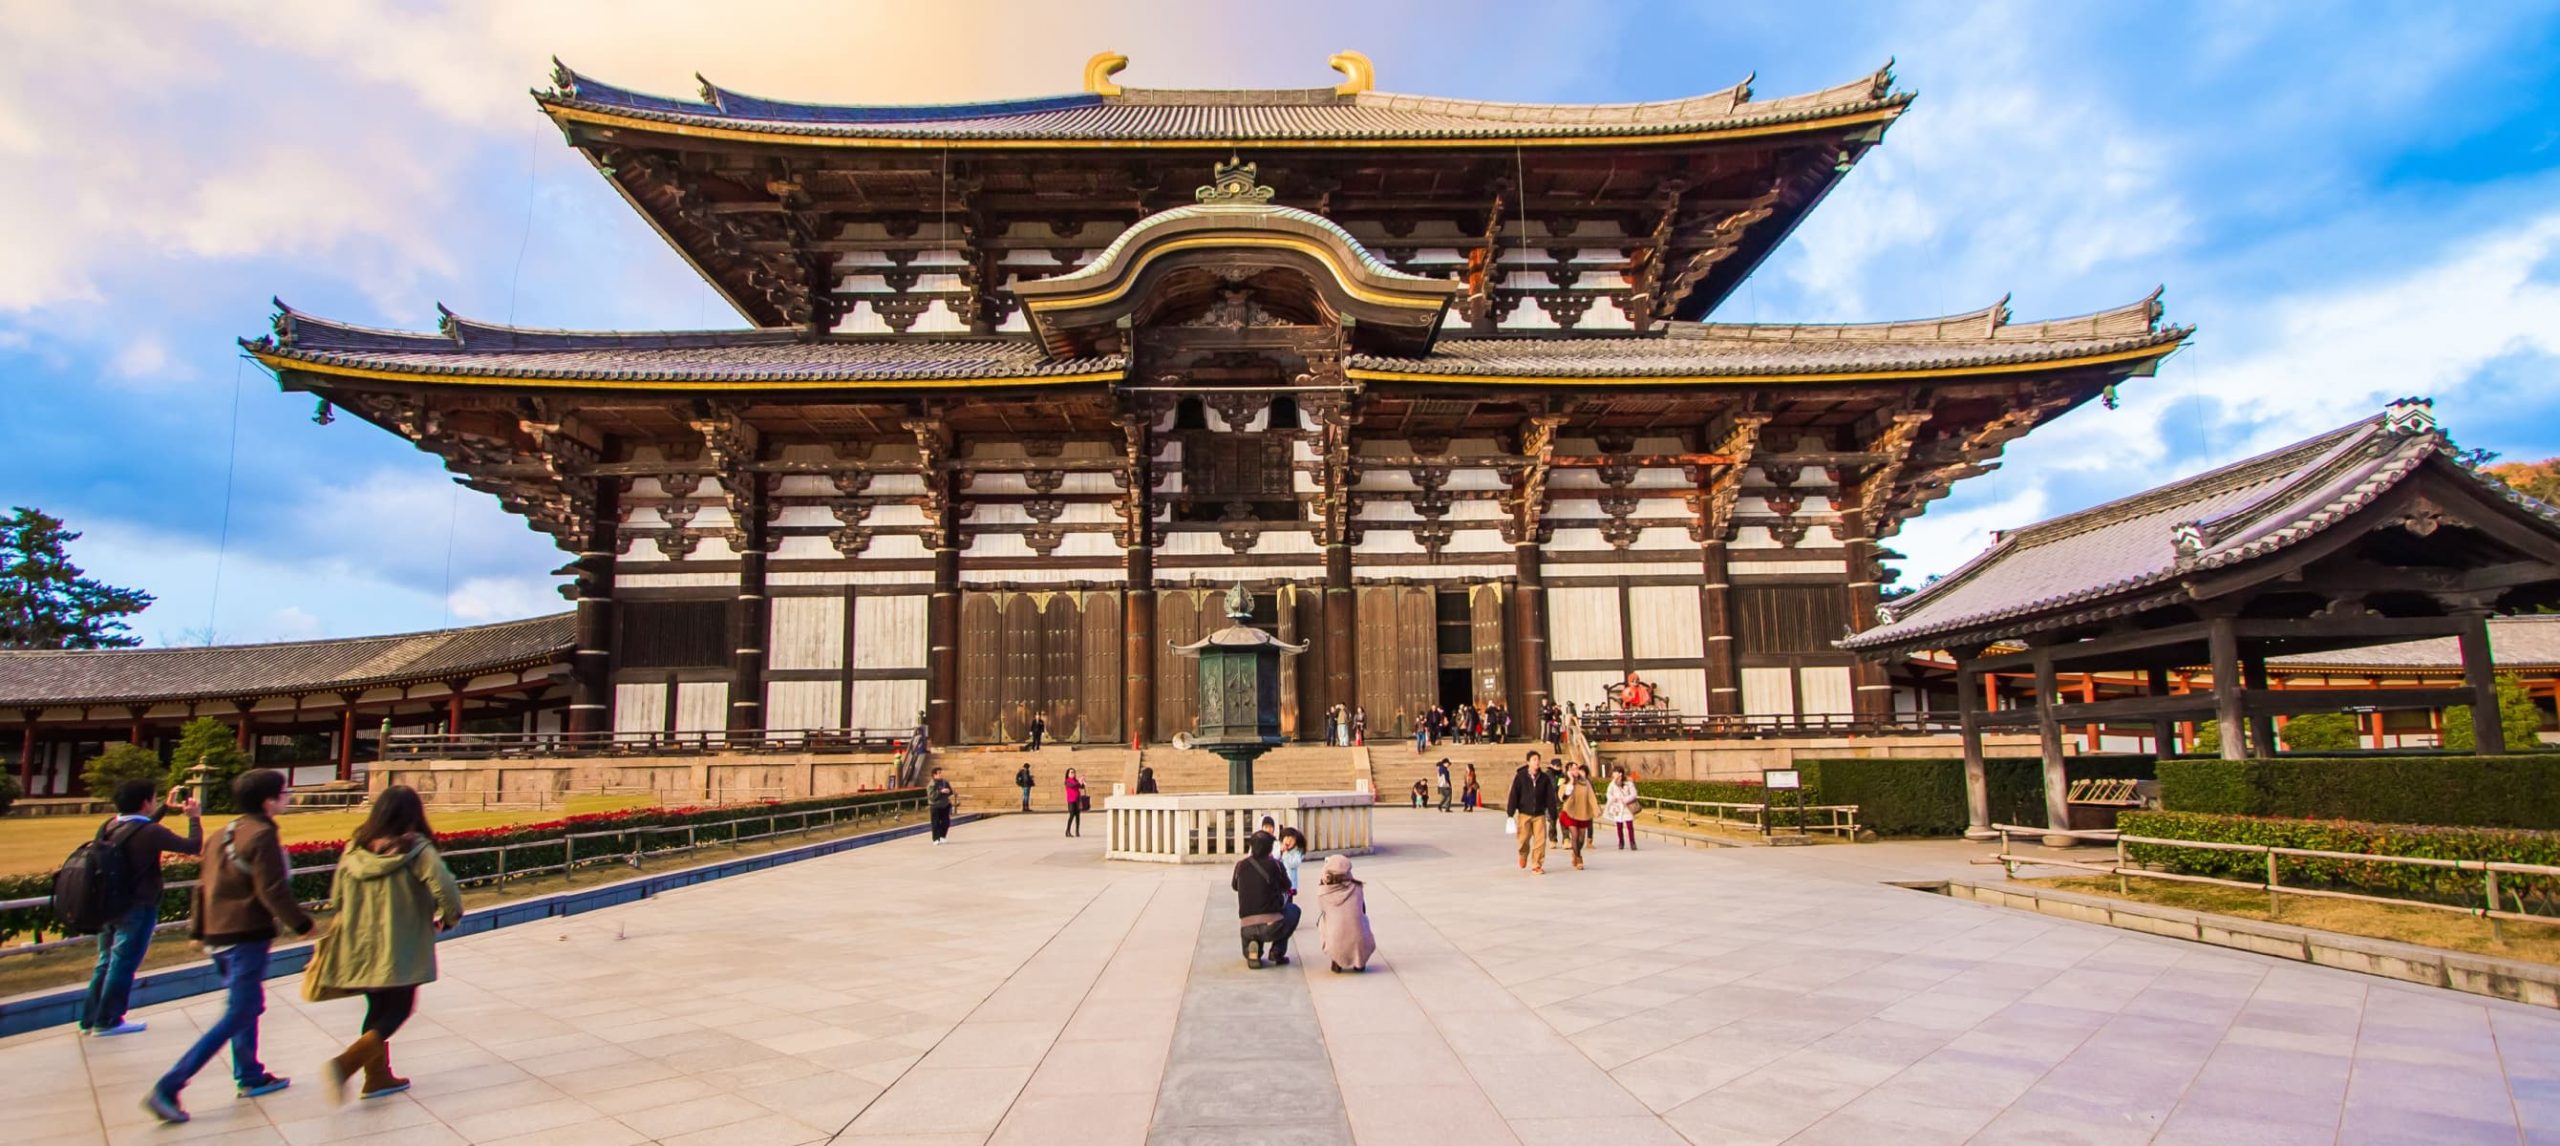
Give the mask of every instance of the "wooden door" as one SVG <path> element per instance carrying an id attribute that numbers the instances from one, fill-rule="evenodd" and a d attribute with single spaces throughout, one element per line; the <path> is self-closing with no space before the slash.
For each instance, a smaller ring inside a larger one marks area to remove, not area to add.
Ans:
<path id="1" fill-rule="evenodd" d="M 1412 721 L 1435 702 L 1438 694 L 1439 647 L 1435 592 L 1427 587 L 1401 587 L 1397 597 L 1397 687 L 1396 712 L 1399 718 L 1394 731 L 1397 736 L 1411 736 Z M 1377 728 L 1373 714 L 1372 730 Z"/>
<path id="2" fill-rule="evenodd" d="M 1123 691 L 1123 632 L 1120 595 L 1116 591 L 1085 593 L 1082 610 L 1082 718 L 1074 734 L 1079 741 L 1093 743 L 1119 743 L 1123 737 L 1120 719 Z"/>
<path id="3" fill-rule="evenodd" d="M 1030 594 L 1006 594 L 1000 640 L 1003 651 L 999 698 L 1002 722 L 1000 741 L 1015 742 L 1027 739 L 1029 714 L 1041 695 L 1043 629 L 1037 603 Z"/>
<path id="4" fill-rule="evenodd" d="M 1078 594 L 1066 592 L 1049 593 L 1041 611 L 1043 632 L 1041 688 L 1037 700 L 1045 714 L 1047 738 L 1063 740 L 1073 736 L 1082 714 L 1082 630 Z"/>
<path id="5" fill-rule="evenodd" d="M 1506 634 L 1507 601 L 1503 586 L 1497 583 L 1487 583 L 1472 587 L 1470 599 L 1472 631 L 1472 654 L 1471 693 L 1478 706 L 1491 702 L 1508 703 L 1506 660 L 1507 647 Z"/>
<path id="6" fill-rule="evenodd" d="M 1382 741 L 1400 734 L 1395 719 L 1400 700 L 1399 655 L 1402 649 L 1398 625 L 1400 586 L 1369 586 L 1358 589 L 1356 648 L 1358 705 L 1365 716 L 1368 733 Z"/>
<path id="7" fill-rule="evenodd" d="M 1297 691 L 1300 701 L 1297 727 L 1299 739 L 1321 742 L 1327 739 L 1326 713 L 1331 701 L 1327 694 L 1322 588 L 1318 585 L 1296 588 L 1291 603 L 1291 614 L 1295 619 L 1297 639 L 1307 644 L 1307 651 L 1292 658 Z"/>
<path id="8" fill-rule="evenodd" d="M 1171 645 L 1188 644 L 1201 638 L 1201 591 L 1190 589 L 1167 589 L 1158 593 L 1157 694 L 1157 735 L 1169 741 L 1175 734 L 1194 731 L 1198 688 L 1196 658 L 1170 652 Z"/>
<path id="9" fill-rule="evenodd" d="M 961 658 L 958 739 L 964 743 L 986 743 L 1001 738 L 1002 610 L 995 594 L 975 592 L 964 594 L 960 632 Z"/>

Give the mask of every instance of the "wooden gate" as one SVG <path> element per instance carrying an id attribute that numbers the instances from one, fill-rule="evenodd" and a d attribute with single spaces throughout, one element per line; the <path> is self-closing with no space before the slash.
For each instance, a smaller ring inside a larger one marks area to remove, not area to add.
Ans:
<path id="1" fill-rule="evenodd" d="M 1371 743 L 1409 735 L 1416 715 L 1435 702 L 1438 665 L 1436 622 L 1432 589 L 1415 586 L 1370 586 L 1360 589 L 1358 609 L 1358 693 Z"/>
<path id="2" fill-rule="evenodd" d="M 1156 736 L 1169 741 L 1175 734 L 1194 732 L 1197 701 L 1197 660 L 1168 651 L 1171 645 L 1192 643 L 1203 635 L 1202 618 L 1216 607 L 1208 591 L 1188 588 L 1160 590 L 1157 597 L 1158 627 L 1156 687 L 1157 701 Z"/>
<path id="3" fill-rule="evenodd" d="M 1122 647 L 1118 591 L 1061 591 L 1031 592 L 967 592 L 962 599 L 960 737 L 963 743 L 1002 743 L 1026 740 L 1033 712 L 1043 714 L 1049 740 L 1112 743 L 1119 738 Z"/>
<path id="4" fill-rule="evenodd" d="M 1490 702 L 1508 703 L 1506 661 L 1507 648 L 1506 635 L 1507 602 L 1503 586 L 1497 583 L 1485 583 L 1470 587 L 1472 670 L 1470 688 L 1473 701 L 1481 707 Z"/>

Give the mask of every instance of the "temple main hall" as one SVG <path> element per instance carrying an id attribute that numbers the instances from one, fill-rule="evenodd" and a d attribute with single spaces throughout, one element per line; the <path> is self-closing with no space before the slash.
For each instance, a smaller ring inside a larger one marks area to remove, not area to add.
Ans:
<path id="1" fill-rule="evenodd" d="M 1278 91 L 1124 88 L 1121 56 L 1097 56 L 1076 93 L 941 107 L 799 104 L 705 84 L 694 98 L 646 94 L 561 69 L 535 102 L 573 148 L 747 321 L 744 328 L 664 332 L 529 330 L 448 314 L 432 332 L 370 329 L 287 308 L 246 349 L 286 387 L 408 440 L 559 543 L 576 608 L 564 703 L 541 719 L 585 734 L 926 728 L 937 745 L 1019 740 L 1036 714 L 1065 743 L 1160 743 L 1193 725 L 1190 665 L 1166 651 L 1219 623 L 1219 597 L 1241 583 L 1258 624 L 1307 649 L 1283 675 L 1285 726 L 1314 740 L 1334 706 L 1361 712 L 1371 736 L 1400 735 L 1432 705 L 1595 703 L 1633 672 L 1674 712 L 1802 722 L 1891 716 L 1892 684 L 1835 642 L 1873 623 L 1893 535 L 1956 482 L 1992 469 L 2005 443 L 2157 366 L 2190 332 L 2164 323 L 2157 295 L 2083 317 L 2017 322 L 2003 301 L 1956 315 L 1857 325 L 1734 322 L 1734 293 L 1912 105 L 1887 70 L 1799 96 L 1765 97 L 1748 82 L 1684 99 L 1611 105 L 1508 104 L 1377 91 L 1370 60 L 1344 52 L 1333 86 Z"/>

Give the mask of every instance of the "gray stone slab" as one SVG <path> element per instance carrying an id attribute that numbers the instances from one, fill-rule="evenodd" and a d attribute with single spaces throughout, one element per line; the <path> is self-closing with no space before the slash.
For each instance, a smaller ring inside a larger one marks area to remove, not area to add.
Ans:
<path id="1" fill-rule="evenodd" d="M 1302 972 L 1295 964 L 1248 969 L 1241 954 L 1232 896 L 1209 895 L 1147 1139 L 1151 1146 L 1191 1143 L 1268 1143 L 1274 1146 L 1326 1146 L 1351 1142 L 1350 1123 Z"/>

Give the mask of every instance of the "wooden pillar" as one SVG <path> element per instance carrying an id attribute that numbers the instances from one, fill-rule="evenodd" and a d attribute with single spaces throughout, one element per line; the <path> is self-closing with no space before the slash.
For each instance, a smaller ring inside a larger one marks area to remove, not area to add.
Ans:
<path id="1" fill-rule="evenodd" d="M 143 718 L 148 706 L 126 706 L 130 722 L 128 728 L 128 743 L 137 746 L 144 744 L 146 727 Z"/>
<path id="2" fill-rule="evenodd" d="M 2234 619 L 2226 615 L 2208 620 L 2209 665 L 2216 703 L 2216 721 L 2220 730 L 2222 760 L 2240 760 L 2247 756 L 2246 722 L 2243 718 L 2243 689 L 2239 651 Z"/>
<path id="3" fill-rule="evenodd" d="M 2473 609 L 2456 614 L 2461 624 L 2458 636 L 2465 682 L 2472 695 L 2472 712 L 2476 753 L 2484 755 L 2502 754 L 2508 751 L 2498 702 L 2493 657 L 2486 623 L 2487 611 Z"/>
<path id="4" fill-rule="evenodd" d="M 336 769 L 337 779 L 342 782 L 351 780 L 353 752 L 356 735 L 356 709 L 354 696 L 341 693 L 342 705 L 336 748 Z"/>
<path id="5" fill-rule="evenodd" d="M 2166 757 L 2179 749 L 2177 722 L 2167 717 L 2157 717 L 2152 721 L 2153 754 Z M 2169 669 L 2157 665 L 2146 671 L 2146 694 L 2153 697 L 2166 697 L 2172 695 Z"/>
<path id="6" fill-rule="evenodd" d="M 2270 758 L 2276 755 L 2275 721 L 2272 715 L 2252 715 L 2247 718 L 2249 729 L 2249 756 L 2256 758 Z M 2269 691 L 2269 684 L 2264 653 L 2244 653 L 2242 659 L 2243 680 L 2247 688 L 2254 692 Z"/>
<path id="7" fill-rule="evenodd" d="M 958 648 L 960 620 L 959 557 L 954 532 L 946 528 L 933 550 L 932 585 L 928 603 L 927 626 L 930 671 L 926 721 L 930 745 L 940 748 L 956 743 L 959 666 Z M 927 480 L 944 480 L 938 476 L 929 476 Z"/>
<path id="8" fill-rule="evenodd" d="M 1347 712 L 1357 706 L 1357 600 L 1352 578 L 1352 553 L 1349 543 L 1336 540 L 1325 545 L 1324 632 L 1327 705 L 1341 705 Z"/>
<path id="9" fill-rule="evenodd" d="M 1720 537 L 1703 543 L 1702 613 L 1705 630 L 1705 670 L 1707 715 L 1736 716 L 1743 712 L 1735 641 L 1733 633 L 1729 571 L 1729 543 Z"/>
<path id="10" fill-rule="evenodd" d="M 767 585 L 768 500 L 765 475 L 750 471 L 733 471 L 722 475 L 723 484 L 734 482 L 746 487 L 735 492 L 731 504 L 743 510 L 744 520 L 734 523 L 740 539 L 738 588 L 732 617 L 733 633 L 730 697 L 726 726 L 730 731 L 751 732 L 764 729 L 764 707 L 766 647 L 769 631 Z"/>
<path id="11" fill-rule="evenodd" d="M 462 689 L 462 682 L 453 682 L 448 696 L 445 735 L 448 742 L 458 741 L 462 733 L 464 699 Z"/>
<path id="12" fill-rule="evenodd" d="M 2049 650 L 2037 650 L 2033 660 L 2037 722 L 2042 758 L 2048 829 L 2068 830 L 2067 779 L 2060 726 L 2053 712 L 2058 700 L 2058 687 Z M 2048 836 L 2046 843 L 2065 847 L 2072 842 L 2068 837 Z"/>
<path id="13" fill-rule="evenodd" d="M 1525 729 L 1539 729 L 1544 706 L 1551 696 L 1545 588 L 1543 584 L 1542 549 L 1533 543 L 1514 546 L 1516 586 L 1512 596 L 1510 626 L 1512 702 L 1515 726 Z"/>
<path id="14" fill-rule="evenodd" d="M 1967 839 L 1982 840 L 1997 838 L 1990 824 L 1986 770 L 1980 721 L 1982 694 L 1968 678 L 1970 662 L 1981 654 L 1981 647 L 1949 650 L 1956 667 L 1956 697 L 1961 739 L 1968 824 L 1965 833 Z"/>
<path id="15" fill-rule="evenodd" d="M 2093 753 L 2099 751 L 2102 745 L 2103 723 L 2093 722 L 2084 726 L 2084 751 Z M 2081 673 L 2081 693 L 2083 702 L 2094 704 L 2099 697 L 2094 673 Z"/>
<path id="16" fill-rule="evenodd" d="M 1122 710 L 1130 745 L 1137 749 L 1155 737 L 1156 673 L 1158 654 L 1157 597 L 1154 580 L 1150 532 L 1141 524 L 1131 527 L 1132 544 L 1125 550 L 1124 651 L 1125 680 Z M 1311 704 L 1307 698 L 1300 697 L 1300 706 Z"/>
<path id="17" fill-rule="evenodd" d="M 1839 530 L 1845 548 L 1849 627 L 1853 633 L 1875 626 L 1880 595 L 1879 588 L 1880 565 L 1875 556 L 1876 544 L 1868 531 L 1863 512 L 1851 510 L 1839 514 Z M 1863 721 L 1882 721 L 1892 717 L 1891 685 L 1882 659 L 1862 656 L 1851 667 L 1853 717 Z"/>
<path id="18" fill-rule="evenodd" d="M 571 656 L 571 697 L 567 715 L 567 730 L 573 734 L 603 734 L 611 731 L 613 607 L 616 555 L 619 549 L 620 477 L 593 478 L 592 507 L 576 564 L 576 601 L 575 634 Z"/>
<path id="19" fill-rule="evenodd" d="M 36 744 L 35 730 L 37 713 L 33 710 L 24 710 L 19 755 L 18 779 L 21 794 L 32 795 L 33 768 Z"/>

